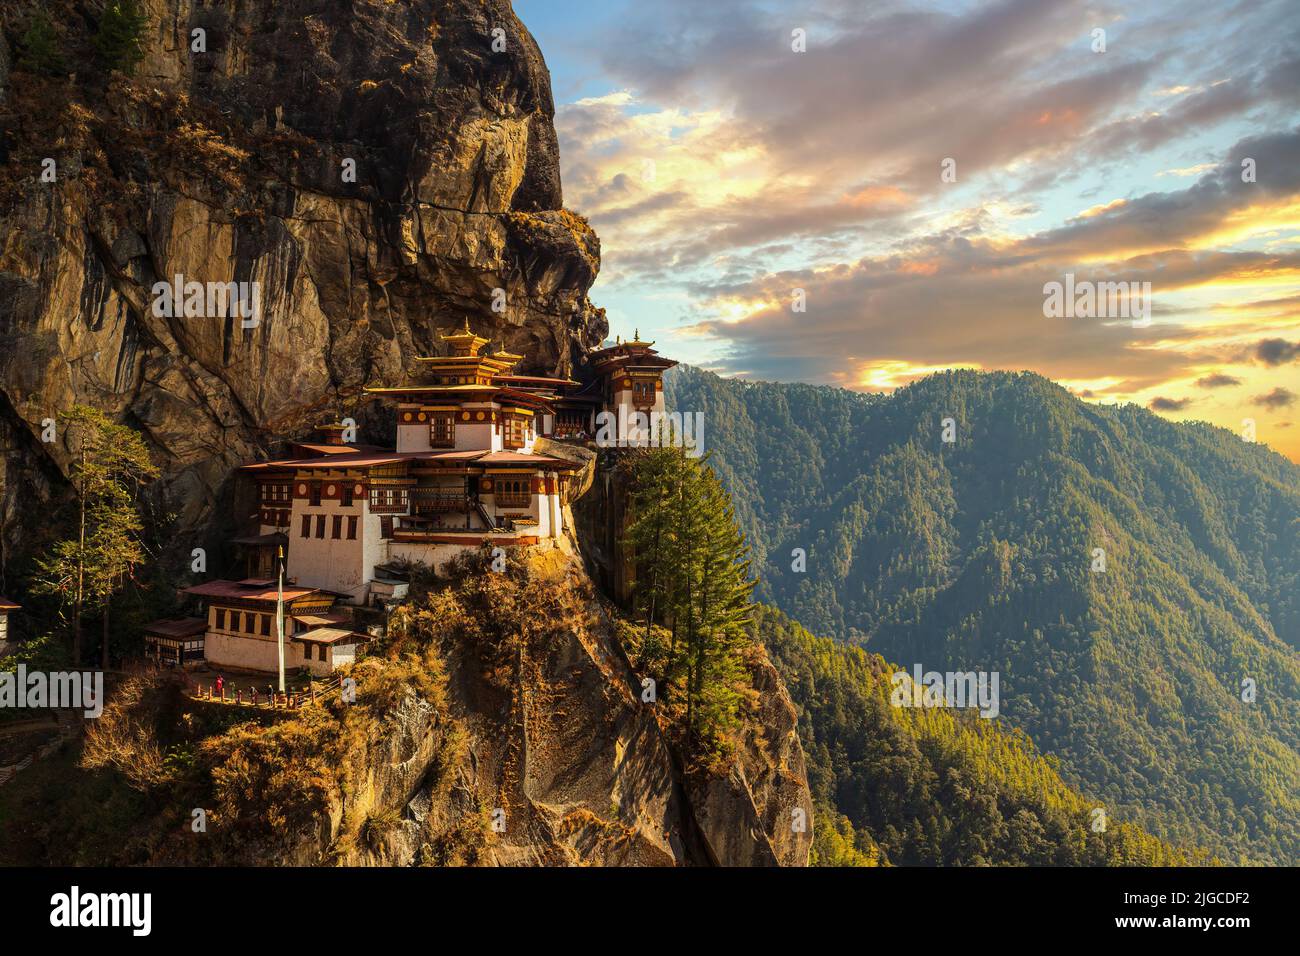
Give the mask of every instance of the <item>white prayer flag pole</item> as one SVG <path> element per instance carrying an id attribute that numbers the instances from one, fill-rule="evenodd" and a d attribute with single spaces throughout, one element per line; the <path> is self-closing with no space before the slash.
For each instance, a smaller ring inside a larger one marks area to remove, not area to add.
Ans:
<path id="1" fill-rule="evenodd" d="M 276 618 L 278 649 L 279 692 L 284 693 L 286 689 L 285 682 L 284 610 L 284 549 L 282 545 L 278 549 L 278 585 Z"/>

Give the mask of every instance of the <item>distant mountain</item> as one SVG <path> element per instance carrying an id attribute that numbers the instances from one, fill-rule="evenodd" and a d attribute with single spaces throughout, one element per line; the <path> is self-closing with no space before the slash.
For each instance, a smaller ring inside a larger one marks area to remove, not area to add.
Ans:
<path id="1" fill-rule="evenodd" d="M 1171 423 L 1137 407 L 1090 406 L 1039 375 L 958 371 L 931 376 L 884 398 L 822 387 L 737 382 L 685 367 L 668 376 L 669 406 L 706 414 L 705 442 L 751 540 L 762 582 L 757 593 L 814 631 L 860 644 L 909 669 L 999 672 L 1002 721 L 1026 731 L 1043 751 L 1057 756 L 1064 779 L 1152 832 L 1179 845 L 1205 847 L 1227 861 L 1300 863 L 1300 468 L 1280 456 L 1208 425 Z M 954 442 L 943 442 L 944 419 L 952 419 Z"/>

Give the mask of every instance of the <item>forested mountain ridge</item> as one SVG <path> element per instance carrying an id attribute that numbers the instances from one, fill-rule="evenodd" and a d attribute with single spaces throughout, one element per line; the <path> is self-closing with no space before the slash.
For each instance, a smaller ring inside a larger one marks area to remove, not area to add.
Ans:
<path id="1" fill-rule="evenodd" d="M 1300 469 L 1273 452 L 1210 426 L 1171 423 L 1138 408 L 1088 405 L 1037 374 L 956 372 L 936 374 L 884 398 L 809 386 L 738 382 L 683 368 L 665 384 L 671 408 L 704 413 L 710 460 L 736 499 L 737 516 L 754 545 L 759 594 L 817 632 L 857 642 L 908 668 L 999 671 L 1003 720 L 1028 732 L 1040 748 L 1059 757 L 1063 778 L 1157 834 L 1183 846 L 1204 846 L 1226 860 L 1291 863 L 1300 858 L 1300 613 Z M 943 420 L 951 418 L 954 442 L 943 442 Z M 797 571 L 798 548 L 806 551 L 806 572 Z"/>
<path id="2" fill-rule="evenodd" d="M 765 647 L 798 708 L 810 787 L 818 811 L 812 859 L 815 865 L 1178 865 L 1209 862 L 1204 852 L 1180 852 L 1128 822 L 1110 819 L 1105 806 L 1076 792 L 1060 779 L 1054 761 L 1038 753 L 1026 735 L 968 713 L 946 709 L 897 708 L 890 705 L 892 665 L 858 647 L 813 636 L 778 610 L 759 605 L 752 623 L 753 634 Z"/>

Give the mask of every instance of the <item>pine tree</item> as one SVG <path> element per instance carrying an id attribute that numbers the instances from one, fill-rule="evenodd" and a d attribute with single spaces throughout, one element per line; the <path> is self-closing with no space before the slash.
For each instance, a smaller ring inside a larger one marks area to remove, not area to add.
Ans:
<path id="1" fill-rule="evenodd" d="M 695 471 L 703 520 L 699 538 L 700 568 L 698 587 L 699 615 L 695 638 L 693 666 L 695 709 L 693 729 L 717 737 L 736 726 L 747 675 L 741 654 L 749 641 L 747 630 L 753 605 L 750 599 L 753 588 L 747 544 L 738 528 L 729 497 L 712 470 L 701 465 Z"/>
<path id="2" fill-rule="evenodd" d="M 80 663 L 83 615 L 88 607 L 100 610 L 103 617 L 102 661 L 107 667 L 109 650 L 109 618 L 113 596 L 133 569 L 145 559 L 140 539 L 143 527 L 136 504 L 143 484 L 159 474 L 138 431 L 115 423 L 99 409 L 78 405 L 60 417 L 60 428 L 67 429 L 75 446 L 71 477 L 78 504 L 77 537 L 59 542 L 48 557 L 38 562 L 37 591 L 58 595 L 71 606 L 72 662 Z"/>
<path id="3" fill-rule="evenodd" d="M 138 0 L 112 0 L 106 7 L 100 20 L 98 29 L 93 41 L 96 48 L 108 69 L 129 74 L 143 57 L 142 39 L 147 20 Z"/>
<path id="4" fill-rule="evenodd" d="M 634 512 L 637 516 L 629 527 L 626 542 L 635 553 L 636 585 L 635 596 L 638 610 L 644 615 L 645 627 L 643 645 L 651 639 L 653 623 L 668 618 L 672 601 L 668 590 L 675 580 L 671 565 L 674 561 L 676 534 L 672 505 L 676 486 L 676 460 L 671 456 L 637 449 L 627 463 L 634 476 L 635 490 Z"/>
<path id="5" fill-rule="evenodd" d="M 43 9 L 37 9 L 30 16 L 26 30 L 20 41 L 22 51 L 18 59 L 18 67 L 29 72 L 56 75 L 66 72 L 63 58 L 58 46 L 58 38 L 53 24 L 47 12 Z"/>
<path id="6" fill-rule="evenodd" d="M 692 741 L 706 750 L 717 750 L 735 724 L 749 679 L 742 654 L 749 641 L 747 634 L 752 586 L 747 548 L 725 490 L 704 459 L 689 458 L 681 447 L 666 447 L 639 451 L 629 464 L 633 481 L 631 522 L 625 539 L 632 552 L 638 608 L 644 616 L 647 638 L 654 623 L 665 622 L 672 634 L 663 669 L 665 694 L 681 692 L 685 698 L 685 728 Z"/>

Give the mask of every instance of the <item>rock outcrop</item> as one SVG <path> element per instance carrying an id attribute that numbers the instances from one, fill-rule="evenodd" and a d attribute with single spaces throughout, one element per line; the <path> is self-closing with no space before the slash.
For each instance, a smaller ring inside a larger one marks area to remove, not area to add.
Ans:
<path id="1" fill-rule="evenodd" d="M 0 435 L 4 436 L 3 501 L 5 554 L 21 549 L 62 489 L 68 463 L 64 443 L 39 441 L 43 422 L 78 401 L 98 405 L 143 430 L 162 462 L 185 548 L 226 531 L 231 468 L 328 415 L 352 415 L 366 428 L 374 412 L 361 401 L 363 385 L 399 382 L 417 355 L 434 351 L 436 331 L 468 317 L 475 330 L 525 357 L 526 370 L 566 374 L 608 328 L 586 295 L 599 267 L 599 241 L 584 220 L 563 208 L 549 74 L 534 41 L 504 0 L 358 0 L 345 4 L 276 0 L 200 5 L 184 0 L 144 0 L 150 22 L 143 60 L 129 79 L 96 66 L 86 3 L 58 0 L 49 3 L 71 77 L 44 76 L 13 68 L 0 42 L 0 154 L 7 184 L 0 192 Z M 152 285 L 179 275 L 189 282 L 258 282 L 261 320 L 252 328 L 233 315 L 156 316 Z M 6 22 L 9 49 L 21 37 L 21 19 Z"/>
<path id="2" fill-rule="evenodd" d="M 753 647 L 747 663 L 755 694 L 727 753 L 703 758 L 688 746 L 671 708 L 643 697 L 642 676 L 630 663 L 619 640 L 619 612 L 599 595 L 576 557 L 563 548 L 531 551 L 510 572 L 491 573 L 484 555 L 459 567 L 452 581 L 395 612 L 386 646 L 355 669 L 356 703 L 327 699 L 256 732 L 244 727 L 196 740 L 173 736 L 199 726 L 229 727 L 216 718 L 223 705 L 190 703 L 206 715 L 162 717 L 117 709 L 157 695 L 137 694 L 111 705 L 92 752 L 106 754 L 131 777 L 137 760 L 123 754 L 119 741 L 149 739 L 139 728 L 158 727 L 168 749 L 200 755 L 182 775 L 150 783 L 162 806 L 147 810 L 136 854 L 98 863 L 258 865 L 807 866 L 813 839 L 812 803 L 793 705 L 765 652 Z M 182 824 L 194 803 L 209 809 L 210 828 L 197 838 Z"/>
<path id="3" fill-rule="evenodd" d="M 414 634 L 436 629 L 438 650 L 447 670 L 445 705 L 440 709 L 409 693 L 371 739 L 346 788 L 347 801 L 333 804 L 330 827 L 297 855 L 303 864 L 333 860 L 354 866 L 454 862 L 502 865 L 807 865 L 812 839 L 811 801 L 793 705 L 770 662 L 757 650 L 750 670 L 759 705 L 745 725 L 734 755 L 722 770 L 684 770 L 680 746 L 654 706 L 641 701 L 641 682 L 619 647 L 609 607 L 599 600 L 581 565 L 560 550 L 533 555 L 523 578 L 458 588 L 455 612 L 412 612 L 398 627 Z M 339 839 L 375 815 L 391 821 L 379 841 Z"/>
<path id="4" fill-rule="evenodd" d="M 383 793 L 389 807 L 400 807 L 401 829 L 394 828 L 381 853 L 364 848 L 346 863 L 417 863 L 476 811 L 488 820 L 476 861 L 504 865 L 807 865 L 812 839 L 811 801 L 793 704 L 765 655 L 757 650 L 750 669 L 759 707 L 746 723 L 734 756 L 721 771 L 685 770 L 679 744 L 654 707 L 641 700 L 641 682 L 620 649 L 608 606 L 599 601 L 581 565 L 557 551 L 533 557 L 526 593 L 549 592 L 537 605 L 537 619 L 501 644 L 493 640 L 493 611 L 471 601 L 464 608 L 479 621 L 472 643 L 452 634 L 440 643 L 448 668 L 447 705 L 464 737 L 455 761 L 443 760 L 437 773 L 413 773 L 409 768 L 428 767 L 430 753 L 443 753 L 448 723 L 410 697 L 401 707 L 417 730 L 401 734 L 406 750 L 392 755 L 392 733 L 379 742 L 368 773 L 393 780 L 392 767 L 407 768 Z M 511 600 L 508 586 L 490 592 L 492 601 Z"/>

